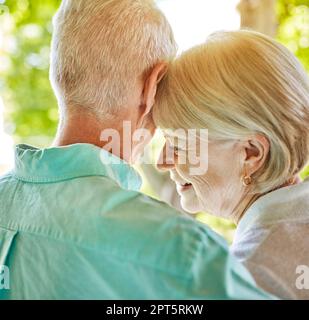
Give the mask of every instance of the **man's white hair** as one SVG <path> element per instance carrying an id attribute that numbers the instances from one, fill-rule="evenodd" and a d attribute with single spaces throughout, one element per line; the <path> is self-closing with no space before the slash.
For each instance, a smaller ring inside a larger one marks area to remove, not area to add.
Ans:
<path id="1" fill-rule="evenodd" d="M 162 61 L 168 61 L 175 56 L 177 49 L 171 28 L 165 17 L 152 0 L 63 0 L 61 5 L 54 19 L 54 31 L 52 44 L 50 78 L 53 87 L 61 107 L 69 105 L 83 107 L 102 115 L 113 114 L 119 111 L 121 107 L 126 105 L 129 96 L 141 77 L 145 77 L 155 64 Z"/>

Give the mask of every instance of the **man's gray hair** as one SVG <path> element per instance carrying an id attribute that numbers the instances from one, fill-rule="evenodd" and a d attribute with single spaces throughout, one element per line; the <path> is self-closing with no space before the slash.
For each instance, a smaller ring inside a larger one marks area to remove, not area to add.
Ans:
<path id="1" fill-rule="evenodd" d="M 138 80 L 142 78 L 157 63 L 161 61 L 168 61 L 175 56 L 177 48 L 170 25 L 163 14 L 156 6 L 153 0 L 63 0 L 61 5 L 54 19 L 54 31 L 52 44 L 50 78 L 53 87 L 58 99 L 60 106 L 73 105 L 84 107 L 97 113 L 105 114 L 117 112 L 127 101 Z"/>

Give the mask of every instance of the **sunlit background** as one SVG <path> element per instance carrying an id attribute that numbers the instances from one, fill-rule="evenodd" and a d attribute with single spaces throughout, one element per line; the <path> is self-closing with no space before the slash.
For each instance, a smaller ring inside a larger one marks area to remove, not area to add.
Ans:
<path id="1" fill-rule="evenodd" d="M 176 39 L 180 49 L 180 51 L 184 50 L 204 41 L 208 35 L 217 30 L 226 29 L 239 29 L 240 25 L 240 16 L 236 9 L 239 0 L 218 0 L 214 1 L 200 0 L 162 0 L 157 2 L 160 7 L 165 13 L 173 28 Z"/>
<path id="2" fill-rule="evenodd" d="M 50 144 L 55 133 L 58 119 L 57 104 L 51 89 L 48 78 L 49 56 L 49 48 L 52 30 L 51 19 L 61 1 L 57 0 L 0 0 L 0 174 L 12 168 L 13 158 L 13 145 L 21 142 L 41 147 L 45 147 Z M 309 72 L 309 0 L 176 0 L 157 0 L 158 4 L 165 13 L 173 28 L 180 52 L 196 44 L 203 42 L 210 33 L 223 29 L 228 30 L 248 27 L 265 33 L 276 38 L 295 53 Z M 230 241 L 233 234 L 233 227 L 231 223 L 202 214 L 198 217 L 213 227 Z M 144 186 L 144 191 L 153 196 L 161 198 L 153 178 L 153 172 L 143 172 L 146 182 Z M 160 183 L 168 183 L 164 176 Z M 302 176 L 309 175 L 307 168 Z M 177 202 L 177 198 L 173 198 L 170 202 Z"/>

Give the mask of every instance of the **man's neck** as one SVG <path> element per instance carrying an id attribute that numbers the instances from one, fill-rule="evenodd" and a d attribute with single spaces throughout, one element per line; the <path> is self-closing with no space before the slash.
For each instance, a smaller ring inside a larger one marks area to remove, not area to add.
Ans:
<path id="1" fill-rule="evenodd" d="M 101 136 L 102 132 L 107 129 L 111 129 L 116 130 L 119 134 L 120 140 L 119 142 L 121 146 L 121 139 L 123 130 L 122 123 L 119 119 L 116 121 L 111 120 L 107 121 L 98 120 L 94 115 L 84 112 L 80 112 L 63 117 L 60 122 L 55 140 L 54 139 L 53 146 L 55 147 L 60 146 L 64 146 L 81 143 L 85 143 L 94 145 L 101 148 L 105 147 L 107 143 L 106 141 L 102 141 Z M 112 153 L 116 156 L 123 158 L 121 148 L 114 148 Z M 117 149 L 121 149 L 118 154 Z"/>

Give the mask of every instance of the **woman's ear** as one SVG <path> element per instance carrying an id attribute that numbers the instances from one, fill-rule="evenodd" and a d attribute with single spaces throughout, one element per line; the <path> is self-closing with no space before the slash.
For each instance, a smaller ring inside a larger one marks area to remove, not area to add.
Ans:
<path id="1" fill-rule="evenodd" d="M 168 64 L 164 62 L 161 62 L 156 65 L 148 75 L 144 85 L 142 100 L 141 107 L 142 108 L 141 113 L 141 120 L 142 120 L 150 113 L 155 102 L 155 98 L 157 91 L 157 89 L 158 85 L 165 75 L 167 71 L 168 68 Z"/>
<path id="2" fill-rule="evenodd" d="M 246 141 L 245 148 L 245 154 L 244 165 L 246 170 L 246 174 L 250 175 L 250 176 L 256 173 L 265 163 L 269 154 L 270 150 L 270 143 L 268 139 L 263 135 L 259 134 L 257 134 L 252 137 Z"/>

